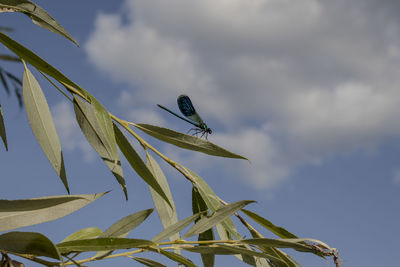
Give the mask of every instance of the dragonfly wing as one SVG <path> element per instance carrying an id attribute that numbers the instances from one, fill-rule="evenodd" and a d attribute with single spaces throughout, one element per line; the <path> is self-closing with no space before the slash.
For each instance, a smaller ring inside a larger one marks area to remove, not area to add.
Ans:
<path id="1" fill-rule="evenodd" d="M 201 124 L 203 123 L 203 121 L 196 111 L 190 99 L 187 95 L 180 95 L 177 100 L 178 106 L 180 110 L 183 115 L 191 120 Z"/>

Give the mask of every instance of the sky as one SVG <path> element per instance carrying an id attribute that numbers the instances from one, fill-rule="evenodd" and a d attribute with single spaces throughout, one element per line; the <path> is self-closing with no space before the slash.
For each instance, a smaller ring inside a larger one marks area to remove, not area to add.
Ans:
<path id="1" fill-rule="evenodd" d="M 286 0 L 234 0 L 170 1 L 138 0 L 82 2 L 77 0 L 50 2 L 42 0 L 36 2 L 50 13 L 80 44 L 79 48 L 67 40 L 34 25 L 22 14 L 1 14 L 0 25 L 16 28 L 9 36 L 25 45 L 94 95 L 113 113 L 129 121 L 159 125 L 185 133 L 191 126 L 158 108 L 158 103 L 177 111 L 176 98 L 181 94 L 189 95 L 199 113 L 213 131 L 210 141 L 249 158 L 250 162 L 237 160 L 214 158 L 160 143 L 149 137 L 145 139 L 157 145 L 165 154 L 200 174 L 221 198 L 229 202 L 247 199 L 257 200 L 249 208 L 301 237 L 316 238 L 338 249 L 345 266 L 396 266 L 395 254 L 400 247 L 394 240 L 399 234 L 400 214 L 396 212 L 400 198 L 400 128 L 397 117 L 400 111 L 400 26 L 398 1 L 357 0 L 347 1 L 300 0 L 295 2 Z M 70 187 L 73 194 L 96 193 L 112 189 L 111 193 L 82 210 L 56 221 L 21 229 L 25 231 L 40 231 L 57 243 L 72 232 L 90 226 L 98 226 L 103 230 L 117 220 L 133 212 L 152 207 L 152 202 L 145 184 L 128 167 L 124 167 L 130 200 L 126 202 L 116 182 L 80 132 L 70 103 L 44 80 L 36 75 L 47 97 L 62 144 Z M 3 108 L 9 141 L 9 152 L 1 151 L 2 173 L 1 198 L 14 199 L 66 194 L 63 187 L 31 133 L 24 110 L 19 109 L 15 97 L 8 97 L 0 88 L 0 102 Z M 170 183 L 180 219 L 190 215 L 191 185 L 166 165 L 162 165 Z M 134 231 L 132 237 L 152 238 L 151 233 L 159 233 L 162 228 L 154 213 L 147 224 Z M 289 252 L 304 266 L 334 266 L 315 256 Z M 246 266 L 234 258 L 219 256 L 215 266 Z M 22 66 L 0 63 L 5 67 L 22 77 Z M 106 266 L 112 262 L 94 262 L 89 266 Z M 135 263 L 128 260 L 116 260 L 122 266 Z"/>

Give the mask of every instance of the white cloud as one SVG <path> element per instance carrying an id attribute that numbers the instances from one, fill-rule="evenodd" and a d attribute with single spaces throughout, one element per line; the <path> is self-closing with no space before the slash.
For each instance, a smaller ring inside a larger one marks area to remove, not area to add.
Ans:
<path id="1" fill-rule="evenodd" d="M 332 1 L 310 0 L 293 1 L 285 0 L 209 0 L 190 2 L 182 0 L 159 1 L 149 0 L 126 0 L 126 19 L 120 14 L 100 14 L 97 18 L 94 31 L 85 46 L 90 59 L 97 67 L 115 79 L 127 81 L 134 89 L 121 93 L 120 107 L 135 121 L 163 122 L 154 107 L 158 103 L 175 107 L 175 98 L 183 92 L 191 96 L 202 115 L 210 125 L 221 125 L 211 140 L 247 152 L 252 163 L 250 168 L 244 168 L 249 179 L 255 186 L 268 187 L 285 179 L 297 166 L 321 162 L 328 157 L 358 150 L 368 150 L 377 146 L 387 137 L 399 136 L 400 128 L 396 123 L 396 114 L 400 113 L 400 91 L 397 87 L 400 82 L 400 27 L 392 2 L 382 4 L 372 1 Z M 384 5 L 393 6 L 392 8 L 378 8 Z"/>

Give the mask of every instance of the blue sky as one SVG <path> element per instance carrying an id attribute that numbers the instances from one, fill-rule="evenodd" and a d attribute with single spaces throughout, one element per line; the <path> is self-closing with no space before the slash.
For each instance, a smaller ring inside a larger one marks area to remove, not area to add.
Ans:
<path id="1" fill-rule="evenodd" d="M 16 28 L 10 36 L 28 47 L 94 95 L 113 113 L 128 120 L 159 125 L 186 132 L 190 126 L 155 107 L 158 103 L 176 110 L 176 96 L 188 93 L 202 117 L 213 130 L 209 140 L 249 158 L 251 162 L 213 158 L 161 144 L 161 149 L 172 158 L 199 173 L 224 200 L 231 202 L 244 199 L 258 200 L 250 208 L 299 236 L 319 239 L 338 249 L 345 266 L 396 266 L 395 255 L 399 248 L 394 238 L 398 236 L 400 189 L 400 127 L 397 122 L 400 106 L 399 74 L 400 68 L 400 22 L 397 16 L 400 6 L 396 1 L 367 1 L 271 0 L 192 1 L 174 0 L 166 1 L 138 0 L 84 2 L 72 0 L 55 2 L 41 1 L 36 2 L 55 17 L 80 44 L 80 49 L 68 41 L 32 24 L 28 17 L 18 14 L 1 14 L 1 25 Z M 95 203 L 60 220 L 22 229 L 28 231 L 40 231 L 57 243 L 69 234 L 84 227 L 97 226 L 104 229 L 125 215 L 153 206 L 146 185 L 128 168 L 124 168 L 130 200 L 126 203 L 118 185 L 79 131 L 71 106 L 64 98 L 37 75 L 49 102 L 63 146 L 68 178 L 72 193 L 77 194 L 102 192 L 111 189 L 111 193 Z M 32 135 L 24 110 L 19 110 L 16 101 L 0 90 L 0 100 L 4 111 L 10 151 L 0 153 L 2 168 L 1 198 L 13 199 L 65 194 L 63 187 Z M 181 220 L 190 214 L 191 186 L 174 171 L 163 165 L 171 186 Z M 162 231 L 157 216 L 152 214 L 149 225 L 144 225 L 133 232 L 132 237 L 152 238 L 151 233 Z M 312 255 L 293 254 L 303 266 L 327 266 L 324 261 Z M 217 257 L 217 265 L 246 266 L 232 257 Z M 22 67 L 14 65 L 4 65 L 22 77 Z M 90 266 L 108 266 L 112 261 L 91 263 Z M 136 264 L 126 260 L 116 260 L 119 265 Z"/>

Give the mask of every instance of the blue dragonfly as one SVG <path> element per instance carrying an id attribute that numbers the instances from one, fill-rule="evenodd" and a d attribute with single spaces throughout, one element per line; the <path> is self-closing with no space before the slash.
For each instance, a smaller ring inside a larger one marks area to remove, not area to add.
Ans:
<path id="1" fill-rule="evenodd" d="M 177 103 L 179 108 L 181 112 L 185 117 L 183 117 L 179 115 L 165 107 L 161 105 L 157 104 L 158 106 L 159 107 L 179 118 L 193 125 L 198 128 L 193 128 L 188 131 L 188 134 L 190 131 L 194 131 L 194 135 L 199 135 L 197 134 L 201 133 L 201 137 L 205 136 L 206 140 L 208 135 L 208 134 L 212 134 L 212 130 L 207 126 L 196 111 L 190 99 L 187 95 L 180 95 L 177 99 Z"/>

